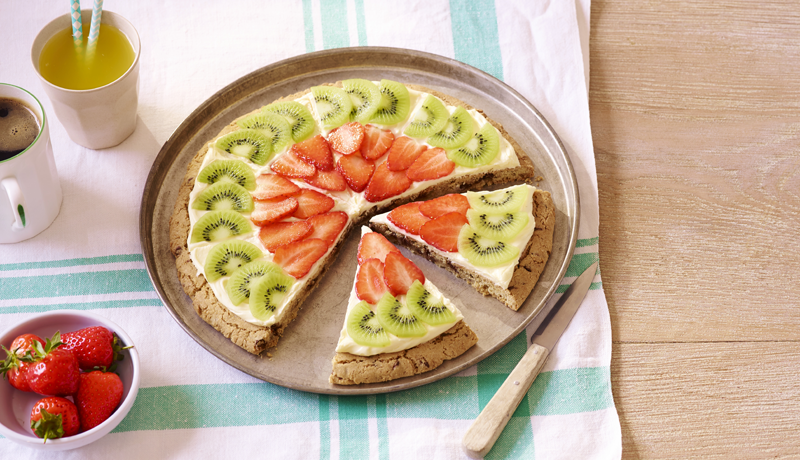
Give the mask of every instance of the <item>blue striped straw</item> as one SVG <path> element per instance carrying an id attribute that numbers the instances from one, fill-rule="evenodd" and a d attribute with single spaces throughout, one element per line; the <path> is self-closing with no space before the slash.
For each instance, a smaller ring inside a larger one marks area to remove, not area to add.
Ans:
<path id="1" fill-rule="evenodd" d="M 87 59 L 93 58 L 99 34 L 99 30 L 101 22 L 103 4 L 103 0 L 95 0 L 94 2 L 91 23 L 90 30 L 88 38 Z"/>
<path id="2" fill-rule="evenodd" d="M 82 28 L 81 10 L 80 5 L 80 0 L 70 0 L 70 17 L 72 25 L 73 32 L 72 34 L 75 46 L 81 46 L 83 37 Z"/>

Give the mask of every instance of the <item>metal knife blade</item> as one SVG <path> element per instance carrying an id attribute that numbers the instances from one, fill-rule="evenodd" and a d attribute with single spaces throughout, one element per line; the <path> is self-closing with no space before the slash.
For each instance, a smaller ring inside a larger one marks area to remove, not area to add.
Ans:
<path id="1" fill-rule="evenodd" d="M 482 458 L 488 453 L 541 370 L 550 352 L 564 332 L 580 306 L 590 287 L 599 263 L 595 262 L 578 277 L 550 310 L 541 312 L 534 321 L 541 321 L 531 339 L 531 346 L 503 384 L 466 432 L 462 442 L 468 456 Z"/>

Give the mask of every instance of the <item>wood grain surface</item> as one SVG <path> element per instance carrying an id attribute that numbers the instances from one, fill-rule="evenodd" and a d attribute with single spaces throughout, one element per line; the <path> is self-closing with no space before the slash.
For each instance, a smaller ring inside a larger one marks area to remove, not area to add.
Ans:
<path id="1" fill-rule="evenodd" d="M 650 1 L 592 0 L 590 42 L 590 111 L 597 166 L 600 201 L 600 258 L 613 329 L 612 385 L 623 431 L 623 458 L 800 458 L 800 244 L 800 3 L 793 1 Z"/>

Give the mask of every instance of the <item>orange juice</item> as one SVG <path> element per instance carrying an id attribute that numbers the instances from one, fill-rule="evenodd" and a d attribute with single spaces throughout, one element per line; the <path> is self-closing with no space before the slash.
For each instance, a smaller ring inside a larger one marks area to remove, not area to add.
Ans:
<path id="1" fill-rule="evenodd" d="M 82 46 L 76 46 L 73 41 L 71 27 L 60 31 L 46 42 L 39 57 L 39 71 L 46 80 L 55 85 L 66 89 L 81 90 L 96 88 L 107 85 L 122 76 L 132 66 L 135 56 L 133 48 L 126 36 L 118 29 L 109 25 L 101 24 L 94 54 L 86 57 L 88 29 L 84 35 Z"/>

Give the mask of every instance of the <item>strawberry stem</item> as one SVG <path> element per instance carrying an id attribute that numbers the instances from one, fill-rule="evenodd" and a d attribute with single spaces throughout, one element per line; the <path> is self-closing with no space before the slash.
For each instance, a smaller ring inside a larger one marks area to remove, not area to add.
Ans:
<path id="1" fill-rule="evenodd" d="M 31 421 L 31 427 L 36 435 L 41 438 L 44 438 L 44 443 L 46 443 L 47 439 L 55 439 L 63 437 L 64 433 L 62 418 L 62 414 L 51 414 L 43 408 L 40 411 L 41 419 L 35 421 Z"/>

